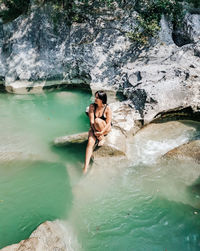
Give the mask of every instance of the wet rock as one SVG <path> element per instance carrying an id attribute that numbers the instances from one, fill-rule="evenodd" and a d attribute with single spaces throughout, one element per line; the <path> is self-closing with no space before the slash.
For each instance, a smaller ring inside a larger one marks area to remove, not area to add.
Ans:
<path id="1" fill-rule="evenodd" d="M 115 127 L 120 129 L 126 137 L 133 135 L 142 127 L 142 120 L 140 115 L 135 108 L 131 106 L 129 101 L 126 101 L 122 102 L 117 102 L 110 104 L 110 105 L 112 112 L 112 123 Z"/>
<path id="2" fill-rule="evenodd" d="M 163 156 L 163 158 L 172 159 L 191 159 L 200 163 L 200 140 L 195 140 L 188 143 L 182 145 L 170 151 Z"/>
<path id="3" fill-rule="evenodd" d="M 60 250 L 65 251 L 69 250 L 68 247 L 68 243 L 67 238 L 69 237 L 67 232 L 64 226 L 59 220 L 53 222 L 47 221 L 43 223 L 32 233 L 28 239 L 24 240 L 23 240 L 17 244 L 14 244 L 1 249 L 3 251 L 22 251 L 33 250 L 37 251 L 52 250 Z"/>
<path id="4" fill-rule="evenodd" d="M 82 132 L 84 133 L 80 133 L 66 136 L 59 137 L 54 140 L 54 145 L 57 146 L 62 146 L 69 145 L 75 143 L 82 143 L 86 141 L 87 141 L 88 137 L 88 132 Z"/>

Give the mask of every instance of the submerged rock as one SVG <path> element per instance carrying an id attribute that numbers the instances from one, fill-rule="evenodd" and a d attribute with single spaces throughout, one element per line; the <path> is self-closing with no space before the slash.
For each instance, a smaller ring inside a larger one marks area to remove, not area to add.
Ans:
<path id="1" fill-rule="evenodd" d="M 178 147 L 170 151 L 163 156 L 163 158 L 170 159 L 191 159 L 200 163 L 200 140 L 196 140 L 189 142 Z"/>

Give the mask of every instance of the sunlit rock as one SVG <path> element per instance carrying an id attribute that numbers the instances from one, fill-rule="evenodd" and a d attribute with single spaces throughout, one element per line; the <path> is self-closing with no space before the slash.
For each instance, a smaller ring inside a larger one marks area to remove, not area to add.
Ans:
<path id="1" fill-rule="evenodd" d="M 14 244 L 1 249 L 3 251 L 22 251 L 33 250 L 37 251 L 52 250 L 60 250 L 64 251 L 73 250 L 78 250 L 78 246 L 77 242 L 71 243 L 71 237 L 69 231 L 67 231 L 66 227 L 63 222 L 56 220 L 58 221 L 52 221 L 54 222 L 47 221 L 43 223 L 32 233 L 28 239 L 24 240 L 23 240 L 17 244 Z"/>
<path id="2" fill-rule="evenodd" d="M 199 30 L 200 24 L 200 15 L 196 14 L 187 14 L 184 19 L 184 22 L 185 26 L 184 24 L 185 31 L 188 35 L 191 41 L 197 43 L 195 42 L 199 42 L 200 38 L 200 28 Z"/>
<path id="3" fill-rule="evenodd" d="M 167 20 L 166 16 L 162 15 L 160 23 L 161 23 L 161 29 L 159 33 L 159 36 L 160 42 L 167 44 L 167 45 L 174 44 L 174 42 L 172 38 L 172 26 L 169 21 L 170 20 Z"/>
<path id="4" fill-rule="evenodd" d="M 126 137 L 119 128 L 112 128 L 108 135 L 106 136 L 106 140 L 103 146 L 99 147 L 96 148 L 93 154 L 93 159 L 94 161 L 100 158 L 106 158 L 104 159 L 111 157 L 126 157 Z"/>
<path id="5" fill-rule="evenodd" d="M 200 163 L 200 140 L 195 140 L 188 143 L 182 145 L 170 151 L 163 156 L 163 158 L 172 159 L 191 159 Z"/>
<path id="6" fill-rule="evenodd" d="M 130 105 L 135 108 L 135 110 L 139 112 L 145 124 L 151 122 L 157 114 L 166 112 L 172 110 L 177 110 L 190 107 L 194 110 L 198 110 L 200 106 L 200 67 L 199 69 L 200 62 L 200 58 L 194 56 L 194 49 L 191 45 L 183 48 L 178 48 L 174 45 L 165 45 L 159 44 L 149 50 L 147 56 L 146 52 L 142 52 L 139 59 L 124 66 L 124 70 L 126 73 L 126 80 L 130 85 L 127 87 L 122 85 L 124 95 L 131 101 Z M 137 74 L 137 78 L 133 77 Z"/>
<path id="7" fill-rule="evenodd" d="M 126 136 L 135 134 L 138 130 L 142 127 L 141 120 L 142 119 L 138 111 L 135 110 L 137 109 L 133 109 L 133 107 L 129 105 L 131 103 L 127 102 L 117 102 L 110 104 L 110 105 L 112 113 L 112 123 L 115 127 L 120 129 L 124 134 Z"/>

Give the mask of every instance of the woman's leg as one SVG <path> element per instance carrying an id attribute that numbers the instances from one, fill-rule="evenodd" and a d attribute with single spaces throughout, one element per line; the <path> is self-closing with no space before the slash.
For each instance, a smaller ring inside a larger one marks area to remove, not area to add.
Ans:
<path id="1" fill-rule="evenodd" d="M 96 137 L 94 136 L 93 131 L 92 129 L 89 130 L 88 143 L 86 149 L 85 162 L 83 172 L 86 173 L 87 171 L 88 166 L 92 155 L 93 149 L 94 146 L 96 141 Z"/>
<path id="2" fill-rule="evenodd" d="M 94 126 L 97 131 L 102 131 L 106 125 L 106 122 L 103 120 L 99 118 L 96 118 L 94 121 Z"/>
<path id="3" fill-rule="evenodd" d="M 105 128 L 106 124 L 107 123 L 103 120 L 99 118 L 96 118 L 94 122 L 94 126 L 97 131 L 101 131 Z M 98 137 L 99 142 L 98 145 L 98 146 L 102 146 L 104 142 L 104 135 L 108 134 L 109 130 L 110 132 L 111 127 L 111 125 L 104 133 L 102 136 Z"/>

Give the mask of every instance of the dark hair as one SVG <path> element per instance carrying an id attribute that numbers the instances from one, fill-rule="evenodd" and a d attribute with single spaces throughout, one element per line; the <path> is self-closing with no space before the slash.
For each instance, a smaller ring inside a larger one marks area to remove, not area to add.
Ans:
<path id="1" fill-rule="evenodd" d="M 107 103 L 107 94 L 103 91 L 98 91 L 95 93 L 95 97 L 97 93 L 99 99 L 102 100 L 102 103 L 105 104 Z"/>

